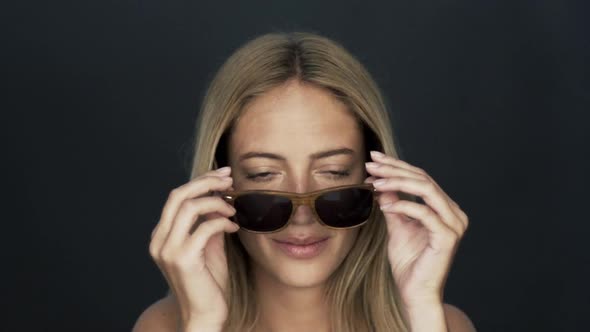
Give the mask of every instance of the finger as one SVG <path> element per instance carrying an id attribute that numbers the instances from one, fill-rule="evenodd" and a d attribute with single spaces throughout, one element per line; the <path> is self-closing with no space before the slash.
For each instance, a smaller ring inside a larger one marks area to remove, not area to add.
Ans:
<path id="1" fill-rule="evenodd" d="M 439 215 L 434 212 L 430 207 L 414 202 L 401 200 L 395 203 L 385 209 L 384 213 L 390 213 L 403 214 L 419 221 L 431 234 L 433 239 L 446 249 L 453 248 L 461 235 L 442 221 Z"/>
<path id="2" fill-rule="evenodd" d="M 219 197 L 202 197 L 197 199 L 190 199 L 186 200 L 182 203 L 178 213 L 173 223 L 172 227 L 166 240 L 165 246 L 169 245 L 176 247 L 181 245 L 189 235 L 189 231 L 197 221 L 198 217 L 204 215 L 215 212 L 227 217 L 234 215 L 236 211 L 232 206 Z M 196 225 L 198 230 L 200 225 Z"/>
<path id="3" fill-rule="evenodd" d="M 463 225 L 466 230 L 468 223 L 468 219 L 457 205 L 446 193 L 438 184 L 426 171 L 422 169 L 412 165 L 400 159 L 395 158 L 384 154 L 378 151 L 371 151 L 371 158 L 377 162 L 386 164 L 408 170 L 426 178 L 435 185 L 449 203 L 450 208 L 454 213 L 455 215 L 459 216 L 459 220 Z"/>
<path id="4" fill-rule="evenodd" d="M 377 200 L 377 201 L 380 206 L 392 203 L 397 201 L 401 199 L 399 197 L 397 192 L 376 192 Z M 380 178 L 377 177 L 371 176 L 370 176 L 364 180 L 364 183 L 372 183 Z"/>
<path id="5" fill-rule="evenodd" d="M 188 183 L 194 182 L 208 176 L 215 177 L 220 177 L 222 178 L 228 176 L 231 172 L 231 168 L 229 167 L 223 167 L 215 170 L 211 170 L 197 177 L 186 184 L 185 185 L 190 184 Z M 159 226 L 160 228 L 163 222 L 158 222 L 151 235 L 152 239 Z M 164 208 L 161 216 L 160 221 L 166 217 L 167 211 L 166 212 Z M 182 186 L 178 188 L 177 189 L 183 188 L 182 187 Z"/>
<path id="6" fill-rule="evenodd" d="M 380 152 L 376 151 L 371 151 L 371 158 L 377 162 L 382 163 L 399 168 L 403 169 L 407 171 L 423 177 L 430 180 L 437 186 L 438 185 L 427 172 L 422 169 L 412 165 L 406 162 L 384 154 Z M 451 200 L 450 199 L 439 186 L 439 190 L 445 195 L 447 199 Z"/>
<path id="7" fill-rule="evenodd" d="M 400 159 L 397 159 L 377 151 L 372 151 L 371 154 L 372 159 L 379 163 L 383 163 L 392 166 L 403 169 L 425 178 L 433 182 L 446 197 L 449 200 L 451 200 L 442 189 L 438 185 L 434 180 L 426 171 L 422 169 L 412 165 Z"/>
<path id="8" fill-rule="evenodd" d="M 239 225 L 226 218 L 221 217 L 205 221 L 201 224 L 189 238 L 186 244 L 187 251 L 194 253 L 196 255 L 200 256 L 204 254 L 204 248 L 211 237 L 218 233 L 223 232 L 233 233 L 239 230 Z"/>
<path id="9" fill-rule="evenodd" d="M 407 170 L 387 164 L 378 162 L 366 162 L 365 166 L 369 174 L 372 174 L 371 178 L 379 179 L 388 177 L 393 176 L 404 176 L 417 179 L 424 179 L 421 175 Z M 396 200 L 386 199 L 380 201 L 381 204 L 385 204 L 390 203 Z M 420 198 L 417 197 L 418 201 L 422 203 Z M 384 193 L 383 192 L 384 196 L 390 196 Z M 372 180 L 371 183 L 375 181 L 376 180 Z"/>
<path id="10" fill-rule="evenodd" d="M 371 158 L 379 163 L 383 163 L 409 171 L 418 175 L 424 177 L 432 182 L 437 186 L 440 191 L 451 204 L 451 207 L 457 216 L 462 214 L 462 213 L 456 204 L 444 191 L 438 184 L 426 171 L 422 169 L 412 165 L 400 159 L 389 156 L 377 151 L 371 151 Z"/>
<path id="11" fill-rule="evenodd" d="M 372 175 L 376 177 L 384 178 L 394 176 L 406 177 L 421 180 L 427 180 L 428 178 L 421 174 L 411 171 L 407 169 L 396 166 L 389 164 L 377 162 L 367 162 L 366 167 L 367 171 Z"/>
<path id="12" fill-rule="evenodd" d="M 221 217 L 225 217 L 226 216 L 217 212 L 210 212 L 212 213 L 207 213 L 199 215 L 194 223 L 192 223 L 188 231 L 189 235 L 191 234 L 197 229 L 198 225 L 208 220 L 209 220 Z M 228 218 L 230 217 L 232 216 L 228 216 Z"/>
<path id="13" fill-rule="evenodd" d="M 397 190 L 421 197 L 428 206 L 437 213 L 448 226 L 454 229 L 459 233 L 461 233 L 464 226 L 458 217 L 451 208 L 448 202 L 441 193 L 438 186 L 434 185 L 431 181 L 414 179 L 401 177 L 388 177 L 390 178 L 380 179 L 372 183 L 377 191 L 381 192 Z"/>
<path id="14" fill-rule="evenodd" d="M 422 169 L 412 165 L 400 159 L 397 159 L 391 156 L 389 156 L 377 151 L 371 151 L 370 153 L 372 160 L 378 162 L 387 164 L 398 167 L 403 168 L 418 174 L 427 175 L 427 173 Z"/>
<path id="15" fill-rule="evenodd" d="M 387 232 L 390 237 L 395 232 L 407 232 L 411 228 L 426 228 L 420 222 L 402 213 L 398 213 L 385 211 L 382 211 L 384 215 L 387 228 Z"/>
<path id="16" fill-rule="evenodd" d="M 176 194 L 177 197 L 171 197 L 174 203 L 180 204 L 183 200 L 203 195 L 213 190 L 217 190 L 220 186 L 226 189 L 227 187 L 224 182 L 219 181 L 228 181 L 230 186 L 233 180 L 230 176 L 231 172 L 231 168 L 227 167 L 224 167 L 217 170 L 207 172 L 188 182 L 173 190 L 170 195 Z M 175 210 L 174 205 L 165 207 L 162 213 L 161 219 L 168 219 L 173 218 L 177 211 L 177 206 Z"/>
<path id="17" fill-rule="evenodd" d="M 213 190 L 226 190 L 232 183 L 232 178 L 227 176 L 223 176 L 203 175 L 173 190 L 170 194 L 162 212 L 160 220 L 155 231 L 153 232 L 152 241 L 161 244 L 167 237 L 174 219 L 180 206 L 184 200 L 201 196 Z"/>
<path id="18" fill-rule="evenodd" d="M 202 196 L 213 190 L 224 190 L 234 181 L 229 177 L 221 177 L 209 175 L 203 175 L 171 191 L 167 201 L 164 206 L 160 220 L 154 233 L 152 239 L 160 242 L 166 238 L 169 232 L 173 220 L 177 213 L 180 206 L 184 200 L 197 197 Z"/>
<path id="19" fill-rule="evenodd" d="M 364 183 L 373 183 L 376 179 L 377 181 L 377 177 L 373 176 L 371 176 L 367 177 L 364 181 Z"/>

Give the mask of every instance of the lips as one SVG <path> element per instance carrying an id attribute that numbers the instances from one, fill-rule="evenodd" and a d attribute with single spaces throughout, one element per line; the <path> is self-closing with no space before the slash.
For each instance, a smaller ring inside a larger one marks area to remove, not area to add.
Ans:
<path id="1" fill-rule="evenodd" d="M 279 240 L 273 240 L 276 247 L 287 256 L 294 259 L 311 259 L 318 256 L 328 247 L 329 237 L 309 237 L 307 238 L 286 238 Z M 283 241 L 299 242 L 301 244 L 296 244 L 289 242 L 280 242 Z"/>
<path id="2" fill-rule="evenodd" d="M 307 245 L 322 241 L 328 238 L 329 237 L 323 236 L 324 237 L 316 236 L 310 236 L 306 237 L 288 237 L 279 239 L 275 239 L 277 242 L 303 246 L 303 245 Z"/>

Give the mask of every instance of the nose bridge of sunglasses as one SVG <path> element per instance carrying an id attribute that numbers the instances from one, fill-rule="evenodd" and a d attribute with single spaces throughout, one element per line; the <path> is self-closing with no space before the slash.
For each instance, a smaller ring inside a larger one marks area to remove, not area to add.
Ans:
<path id="1" fill-rule="evenodd" d="M 290 222 L 300 223 L 305 221 L 306 223 L 311 219 L 309 218 L 319 221 L 315 207 L 313 206 L 314 202 L 313 197 L 291 197 L 292 207 L 292 212 L 289 218 Z"/>
<path id="2" fill-rule="evenodd" d="M 317 196 L 316 194 L 312 193 L 307 193 L 305 194 L 297 194 L 291 195 L 291 197 L 290 198 L 295 206 L 303 205 L 307 205 L 311 206 L 311 205 Z"/>

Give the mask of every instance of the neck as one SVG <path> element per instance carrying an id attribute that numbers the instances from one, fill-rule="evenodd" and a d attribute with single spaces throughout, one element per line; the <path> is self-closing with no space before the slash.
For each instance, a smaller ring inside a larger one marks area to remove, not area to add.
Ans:
<path id="1" fill-rule="evenodd" d="M 273 277 L 258 267 L 253 266 L 256 295 L 258 302 L 260 314 L 257 331 L 267 332 L 314 331 L 329 331 L 329 318 L 328 306 L 325 301 L 324 290 L 325 284 L 303 287 L 296 287 L 288 285 Z"/>

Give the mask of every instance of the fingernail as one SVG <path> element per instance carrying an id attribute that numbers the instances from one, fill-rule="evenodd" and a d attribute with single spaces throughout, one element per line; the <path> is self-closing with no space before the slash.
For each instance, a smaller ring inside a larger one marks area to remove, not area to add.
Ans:
<path id="1" fill-rule="evenodd" d="M 381 164 L 373 162 L 367 162 L 365 163 L 367 168 L 374 168 L 372 169 L 380 167 Z"/>
<path id="2" fill-rule="evenodd" d="M 381 186 L 387 182 L 387 180 L 385 179 L 380 179 L 375 181 L 374 180 L 373 185 L 377 187 L 380 186 Z"/>
<path id="3" fill-rule="evenodd" d="M 220 168 L 216 170 L 216 172 L 224 174 L 222 173 L 229 173 L 229 172 L 231 169 L 231 167 L 227 166 Z"/>
<path id="4" fill-rule="evenodd" d="M 383 211 L 389 210 L 393 205 L 393 203 L 389 202 L 385 204 L 380 206 L 380 209 Z"/>
<path id="5" fill-rule="evenodd" d="M 370 153 L 373 158 L 378 158 L 376 159 L 383 158 L 385 155 L 384 154 L 378 151 L 370 151 Z"/>

